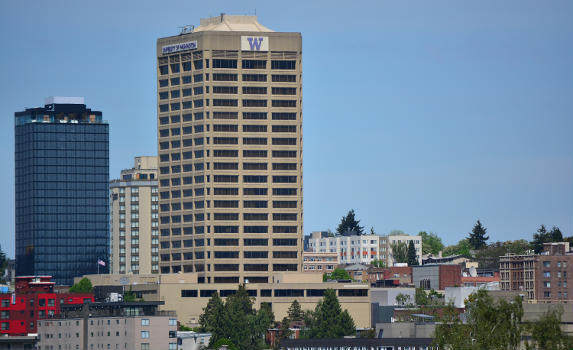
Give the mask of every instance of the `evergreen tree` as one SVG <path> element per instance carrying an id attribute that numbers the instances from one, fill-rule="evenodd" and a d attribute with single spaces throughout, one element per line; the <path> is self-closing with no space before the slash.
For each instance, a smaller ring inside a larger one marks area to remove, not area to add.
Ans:
<path id="1" fill-rule="evenodd" d="M 340 338 L 347 335 L 351 335 L 355 333 L 355 327 L 354 322 L 346 310 L 343 313 L 334 290 L 329 289 L 324 292 L 323 300 L 320 301 L 316 307 L 312 317 L 312 321 L 309 326 L 308 333 L 309 338 Z"/>
<path id="2" fill-rule="evenodd" d="M 342 217 L 341 221 L 337 229 L 337 233 L 341 235 L 345 235 L 345 236 L 349 235 L 353 232 L 359 235 L 363 235 L 364 228 L 358 224 L 361 222 L 355 218 L 355 213 L 353 209 L 351 209 L 346 216 Z"/>
<path id="3" fill-rule="evenodd" d="M 223 302 L 216 291 L 214 292 L 211 297 L 207 305 L 203 310 L 203 313 L 200 315 L 199 322 L 202 331 L 211 333 L 210 344 L 214 344 L 220 340 L 225 339 L 226 333 L 226 326 L 225 322 L 226 316 Z"/>
<path id="4" fill-rule="evenodd" d="M 292 303 L 287 312 L 289 320 L 292 321 L 300 321 L 303 319 L 303 315 L 301 307 L 297 300 L 295 299 Z"/>
<path id="5" fill-rule="evenodd" d="M 486 242 L 489 238 L 486 234 L 487 229 L 483 226 L 479 220 L 477 220 L 477 222 L 474 226 L 471 233 L 470 233 L 468 238 L 470 244 L 473 249 L 478 250 L 486 246 Z"/>
<path id="6" fill-rule="evenodd" d="M 395 264 L 396 263 L 407 263 L 408 261 L 408 247 L 405 242 L 397 241 L 391 244 L 391 248 L 392 252 L 391 253 Z"/>
<path id="7" fill-rule="evenodd" d="M 553 226 L 552 230 L 548 233 L 551 235 L 551 242 L 563 242 L 563 236 L 559 228 Z"/>
<path id="8" fill-rule="evenodd" d="M 416 266 L 418 265 L 418 261 L 416 251 L 414 244 L 412 240 L 410 240 L 408 246 L 407 258 L 408 266 Z"/>
<path id="9" fill-rule="evenodd" d="M 544 225 L 541 225 L 539 229 L 536 231 L 538 232 L 533 235 L 533 241 L 531 242 L 531 246 L 532 246 L 535 253 L 538 254 L 542 252 L 543 248 L 543 244 L 546 243 L 551 242 L 551 236 L 547 231 Z"/>
<path id="10" fill-rule="evenodd" d="M 415 302 L 417 306 L 425 306 L 429 304 L 429 300 L 428 296 L 424 290 L 425 289 L 420 288 L 416 288 L 415 293 Z"/>

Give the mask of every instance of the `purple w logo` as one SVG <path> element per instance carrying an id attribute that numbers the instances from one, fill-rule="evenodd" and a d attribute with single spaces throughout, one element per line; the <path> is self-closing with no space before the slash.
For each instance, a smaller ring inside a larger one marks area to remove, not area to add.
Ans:
<path id="1" fill-rule="evenodd" d="M 248 37 L 247 39 L 249 43 L 250 47 L 251 50 L 260 51 L 262 42 L 263 41 L 263 37 L 255 38 L 257 37 Z"/>

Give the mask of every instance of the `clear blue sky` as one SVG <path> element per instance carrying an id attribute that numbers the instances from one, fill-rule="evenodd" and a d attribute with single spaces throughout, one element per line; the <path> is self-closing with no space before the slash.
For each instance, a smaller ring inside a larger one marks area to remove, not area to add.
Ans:
<path id="1" fill-rule="evenodd" d="M 0 2 L 0 113 L 6 122 L 0 130 L 0 155 L 5 169 L 0 174 L 0 213 L 3 226 L 0 243 L 10 257 L 14 250 L 13 112 L 43 104 L 44 96 L 84 96 L 89 107 L 102 111 L 111 126 L 110 175 L 117 178 L 120 170 L 131 166 L 134 155 L 156 155 L 156 38 L 177 34 L 179 26 L 199 23 L 200 18 L 221 14 L 253 14 L 255 9 L 261 23 L 277 31 L 297 31 L 303 34 L 304 90 L 304 233 L 336 227 L 341 217 L 352 207 L 363 224 L 383 234 L 397 228 L 411 234 L 423 230 L 436 232 L 448 243 L 454 243 L 465 236 L 478 218 L 483 222 L 493 240 L 529 238 L 540 224 L 556 225 L 568 236 L 573 230 L 573 3 L 569 1 L 316 1 L 20 1 Z"/>

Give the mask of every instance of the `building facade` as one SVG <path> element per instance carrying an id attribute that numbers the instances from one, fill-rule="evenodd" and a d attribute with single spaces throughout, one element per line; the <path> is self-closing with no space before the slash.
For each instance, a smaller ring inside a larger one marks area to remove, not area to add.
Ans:
<path id="1" fill-rule="evenodd" d="M 115 303 L 95 303 L 63 308 L 61 317 L 38 321 L 38 332 L 39 338 L 36 349 L 41 350 L 70 349 L 126 349 L 149 350 L 161 349 L 170 350 L 177 350 L 177 320 L 174 312 L 161 312 L 156 309 L 161 302 L 117 302 Z"/>
<path id="2" fill-rule="evenodd" d="M 109 158 L 109 133 L 107 121 L 102 120 L 102 113 L 86 108 L 83 98 L 54 97 L 46 99 L 45 107 L 31 108 L 15 113 L 15 226 L 16 248 L 16 276 L 49 275 L 59 284 L 70 285 L 74 277 L 98 272 L 98 259 L 107 262 L 109 253 L 109 208 L 108 204 Z M 100 272 L 107 273 L 107 267 L 101 267 Z"/>
<path id="3" fill-rule="evenodd" d="M 54 290 L 55 283 L 51 281 L 51 276 L 33 276 L 29 277 L 16 277 L 15 290 L 11 293 L 4 293 L 0 294 L 0 332 L 1 336 L 23 336 L 37 332 L 37 320 L 59 317 L 62 305 L 72 305 L 81 304 L 94 301 L 93 295 L 88 293 L 56 293 Z"/>
<path id="4" fill-rule="evenodd" d="M 135 157 L 133 168 L 122 170 L 120 179 L 110 181 L 111 199 L 110 203 L 112 240 L 111 259 L 111 273 L 122 274 L 128 273 L 141 274 L 159 273 L 159 199 L 157 183 L 157 157 L 151 156 Z"/>
<path id="5" fill-rule="evenodd" d="M 338 254 L 335 252 L 308 252 L 304 251 L 303 254 L 303 272 L 326 273 L 332 272 L 337 268 L 338 264 Z"/>
<path id="6" fill-rule="evenodd" d="M 457 287 L 462 285 L 462 270 L 460 265 L 451 264 L 451 265 L 442 264 L 440 265 L 434 265 L 412 266 L 412 281 L 415 287 L 427 290 L 445 290 L 446 287 Z"/>
<path id="7" fill-rule="evenodd" d="M 302 232 L 303 222 L 302 197 L 302 50 L 300 33 L 275 32 L 258 23 L 255 16 L 231 16 L 223 15 L 201 20 L 200 26 L 176 36 L 162 38 L 157 41 L 158 79 L 158 132 L 160 225 L 160 273 L 198 272 L 200 283 L 237 283 L 245 281 L 265 283 L 274 271 L 301 271 Z"/>
<path id="8" fill-rule="evenodd" d="M 527 294 L 527 298 L 539 303 L 569 303 L 573 302 L 573 278 L 571 272 L 571 266 L 573 266 L 573 255 L 567 242 L 549 243 L 544 244 L 544 251 L 539 255 L 534 254 L 516 255 L 510 254 L 500 257 L 500 284 L 501 290 L 508 291 L 520 291 Z"/>
<path id="9" fill-rule="evenodd" d="M 421 236 L 409 236 L 405 235 L 395 236 L 364 235 L 342 236 L 325 237 L 321 232 L 313 232 L 308 240 L 308 250 L 314 252 L 335 252 L 339 254 L 339 264 L 369 264 L 376 260 L 382 261 L 388 266 L 394 266 L 394 261 L 392 254 L 392 244 L 399 241 L 406 244 L 413 240 L 419 262 L 421 265 L 421 259 L 422 245 Z"/>

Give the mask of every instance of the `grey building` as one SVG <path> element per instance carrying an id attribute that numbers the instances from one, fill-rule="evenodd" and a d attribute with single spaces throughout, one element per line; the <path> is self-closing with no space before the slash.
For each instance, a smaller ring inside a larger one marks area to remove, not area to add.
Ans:
<path id="1" fill-rule="evenodd" d="M 15 113 L 15 227 L 16 249 L 16 276 L 52 276 L 57 284 L 71 285 L 74 277 L 99 272 L 104 273 L 108 272 L 109 240 L 109 216 L 108 193 L 109 171 L 109 126 L 102 118 L 102 112 L 87 108 L 82 97 L 52 97 L 46 99 L 44 107 L 30 108 Z"/>
<path id="2" fill-rule="evenodd" d="M 73 349 L 91 350 L 100 349 L 124 349 L 153 350 L 158 349 L 177 350 L 177 320 L 175 312 L 160 311 L 156 308 L 164 302 L 117 302 L 115 303 L 99 303 L 68 306 L 62 306 L 62 318 L 42 320 L 38 321 L 38 339 L 36 350 Z"/>

